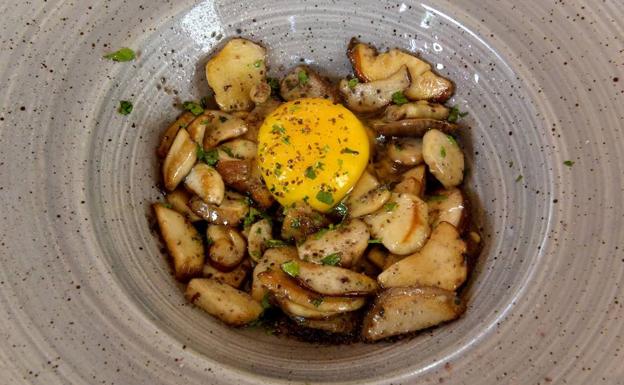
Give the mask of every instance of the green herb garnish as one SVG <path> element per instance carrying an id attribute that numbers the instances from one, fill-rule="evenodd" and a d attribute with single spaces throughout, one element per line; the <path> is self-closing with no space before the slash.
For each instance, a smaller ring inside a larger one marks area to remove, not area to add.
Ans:
<path id="1" fill-rule="evenodd" d="M 256 61 L 253 64 L 254 67 L 256 68 L 260 68 L 262 66 L 263 62 L 264 61 L 260 59 Z"/>
<path id="2" fill-rule="evenodd" d="M 297 262 L 293 261 L 288 261 L 280 265 L 282 269 L 286 274 L 287 274 L 294 278 L 296 278 L 299 274 L 299 266 Z"/>
<path id="3" fill-rule="evenodd" d="M 359 151 L 354 150 L 347 147 L 346 147 L 341 150 L 341 154 L 355 154 L 355 155 L 359 154 Z"/>
<path id="4" fill-rule="evenodd" d="M 133 104 L 129 101 L 123 100 L 119 102 L 121 103 L 120 104 L 118 109 L 118 113 L 122 115 L 128 115 L 132 112 L 133 108 Z"/>
<path id="5" fill-rule="evenodd" d="M 310 167 L 307 167 L 304 173 L 305 177 L 309 179 L 314 179 L 316 178 L 316 174 L 313 167 L 312 166 L 308 166 Z"/>
<path id="6" fill-rule="evenodd" d="M 185 101 L 182 106 L 186 110 L 192 113 L 193 115 L 197 116 L 201 115 L 204 111 L 204 109 L 200 104 L 193 101 Z"/>
<path id="7" fill-rule="evenodd" d="M 323 302 L 323 298 L 321 296 L 310 301 L 311 304 L 318 308 L 322 303 Z"/>
<path id="8" fill-rule="evenodd" d="M 462 118 L 470 114 L 467 112 L 461 112 L 457 106 L 453 106 L 450 110 L 449 115 L 447 119 L 448 122 L 455 123 L 460 119 L 458 118 Z"/>
<path id="9" fill-rule="evenodd" d="M 264 217 L 264 213 L 263 213 L 255 208 L 254 207 L 250 207 L 250 209 L 245 218 L 243 223 L 244 227 L 247 227 L 251 225 L 255 222 L 258 217 Z"/>
<path id="10" fill-rule="evenodd" d="M 523 178 L 522 174 L 521 176 L 520 174 L 515 180 L 516 182 L 520 182 Z"/>
<path id="11" fill-rule="evenodd" d="M 447 135 L 447 138 L 450 143 L 454 145 L 458 146 L 458 144 L 455 138 L 451 135 Z"/>
<path id="12" fill-rule="evenodd" d="M 286 244 L 284 241 L 277 239 L 270 239 L 265 241 L 265 246 L 268 248 L 275 248 L 287 246 L 287 242 Z"/>
<path id="13" fill-rule="evenodd" d="M 136 56 L 134 51 L 130 48 L 124 47 L 115 52 L 108 54 L 103 56 L 104 58 L 112 60 L 116 62 L 125 62 L 129 61 L 134 60 Z"/>
<path id="14" fill-rule="evenodd" d="M 368 244 L 381 244 L 382 242 L 382 240 L 378 239 L 369 239 L 368 242 Z"/>
<path id="15" fill-rule="evenodd" d="M 328 205 L 332 205 L 334 201 L 332 194 L 329 192 L 323 191 L 319 191 L 316 196 L 317 200 Z"/>
<path id="16" fill-rule="evenodd" d="M 572 167 L 573 166 L 575 162 L 571 160 L 567 160 L 563 162 L 564 165 L 570 167 Z"/>
<path id="17" fill-rule="evenodd" d="M 301 222 L 299 218 L 293 218 L 290 222 L 290 227 L 294 229 L 299 229 L 301 226 Z"/>
<path id="18" fill-rule="evenodd" d="M 174 207 L 169 203 L 164 203 L 162 204 L 165 208 L 169 209 L 171 209 Z"/>
<path id="19" fill-rule="evenodd" d="M 280 87 L 279 80 L 275 78 L 267 78 L 267 82 L 269 85 L 271 89 L 271 94 L 274 96 L 279 95 L 280 89 Z"/>
<path id="20" fill-rule="evenodd" d="M 229 156 L 233 158 L 237 158 L 236 157 L 231 148 L 227 146 L 223 145 L 224 146 L 220 146 L 220 149 L 224 152 Z"/>
<path id="21" fill-rule="evenodd" d="M 339 216 L 343 218 L 345 218 L 348 214 L 348 206 L 342 201 L 334 207 L 333 211 Z"/>
<path id="22" fill-rule="evenodd" d="M 408 99 L 405 96 L 402 91 L 398 91 L 392 94 L 392 101 L 397 105 L 402 105 L 408 103 Z"/>
<path id="23" fill-rule="evenodd" d="M 197 148 L 197 157 L 198 161 L 201 161 L 211 166 L 215 166 L 219 159 L 218 151 L 216 149 L 204 150 L 198 143 Z"/>
<path id="24" fill-rule="evenodd" d="M 429 202 L 435 202 L 442 201 L 448 198 L 444 195 L 433 195 L 428 197 L 427 197 L 426 201 Z"/>
<path id="25" fill-rule="evenodd" d="M 263 297 L 261 303 L 261 305 L 263 309 L 264 310 L 268 309 L 272 307 L 270 302 L 269 299 L 269 294 L 267 291 Z"/>
<path id="26" fill-rule="evenodd" d="M 399 205 L 395 202 L 389 202 L 385 204 L 384 203 L 384 208 L 386 212 L 391 212 Z"/>
<path id="27" fill-rule="evenodd" d="M 348 81 L 348 87 L 352 89 L 356 87 L 359 82 L 360 81 L 356 78 L 353 78 Z"/>
<path id="28" fill-rule="evenodd" d="M 329 255 L 328 255 L 321 259 L 321 264 L 326 265 L 335 266 L 340 263 L 341 259 L 341 253 L 339 252 L 337 253 L 333 253 Z"/>
<path id="29" fill-rule="evenodd" d="M 274 134 L 281 134 L 285 133 L 285 129 L 284 127 L 277 124 L 273 124 L 271 132 Z"/>
<path id="30" fill-rule="evenodd" d="M 290 136 L 286 136 L 282 138 L 282 142 L 285 144 L 289 145 L 291 144 L 290 140 Z"/>
<path id="31" fill-rule="evenodd" d="M 440 149 L 440 156 L 443 158 L 447 157 L 446 156 L 446 150 L 444 146 L 441 146 Z"/>
<path id="32" fill-rule="evenodd" d="M 298 80 L 300 85 L 302 85 L 302 86 L 307 84 L 309 80 L 308 74 L 304 71 L 300 71 L 299 73 L 298 71 Z"/>

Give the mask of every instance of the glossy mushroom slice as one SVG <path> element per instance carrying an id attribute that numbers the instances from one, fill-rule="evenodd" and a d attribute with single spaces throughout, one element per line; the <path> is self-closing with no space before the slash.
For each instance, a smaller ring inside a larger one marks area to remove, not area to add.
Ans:
<path id="1" fill-rule="evenodd" d="M 251 160 L 257 156 L 257 144 L 250 140 L 239 138 L 230 140 L 221 144 L 218 149 L 226 153 L 228 157 L 223 159 L 231 160 L 234 159 Z"/>
<path id="2" fill-rule="evenodd" d="M 309 319 L 325 319 L 336 315 L 341 313 L 333 312 L 322 312 L 308 307 L 302 306 L 283 297 L 273 297 L 279 306 L 285 313 L 293 318 L 302 319 L 300 318 Z"/>
<path id="3" fill-rule="evenodd" d="M 340 258 L 338 265 L 348 268 L 358 261 L 363 254 L 368 245 L 369 236 L 369 232 L 365 223 L 358 219 L 353 219 L 335 228 L 322 230 L 308 237 L 305 242 L 298 245 L 297 248 L 300 259 L 316 263 L 322 263 L 323 259 L 331 255 L 338 255 Z"/>
<path id="4" fill-rule="evenodd" d="M 300 326 L 308 328 L 322 330 L 331 333 L 346 334 L 355 332 L 357 329 L 359 319 L 355 313 L 351 312 L 349 313 L 342 313 L 328 318 L 322 319 L 296 318 L 292 319 Z"/>
<path id="5" fill-rule="evenodd" d="M 153 207 L 162 237 L 173 262 L 174 273 L 177 280 L 182 281 L 201 275 L 202 270 L 204 263 L 204 256 L 205 252 L 201 237 L 193 225 L 181 214 L 160 204 L 154 204 Z"/>
<path id="6" fill-rule="evenodd" d="M 202 122 L 205 126 L 205 131 L 202 142 L 204 149 L 210 149 L 225 141 L 236 138 L 245 134 L 248 129 L 244 120 L 238 117 L 219 111 L 208 111 L 201 116 Z"/>
<path id="7" fill-rule="evenodd" d="M 423 157 L 430 171 L 434 176 L 445 188 L 449 188 L 457 186 L 462 183 L 464 174 L 464 155 L 457 142 L 453 137 L 438 130 L 430 130 L 423 136 Z"/>
<path id="8" fill-rule="evenodd" d="M 195 278 L 189 282 L 185 294 L 186 299 L 190 302 L 229 325 L 234 326 L 243 326 L 259 318 L 263 311 L 262 307 L 259 303 L 252 299 L 250 295 L 218 280 L 203 278 Z"/>
<path id="9" fill-rule="evenodd" d="M 185 216 L 188 220 L 192 222 L 196 222 L 202 220 L 202 218 L 195 214 L 189 206 L 189 202 L 191 198 L 191 194 L 187 192 L 184 188 L 179 188 L 167 194 L 165 198 L 174 210 Z"/>
<path id="10" fill-rule="evenodd" d="M 164 158 L 168 153 L 171 146 L 178 132 L 181 128 L 185 128 L 195 119 L 195 115 L 189 112 L 184 112 L 166 129 L 161 138 L 160 144 L 157 150 L 157 154 L 160 158 Z"/>
<path id="11" fill-rule="evenodd" d="M 242 261 L 245 256 L 246 248 L 246 242 L 243 236 L 235 229 L 227 226 L 219 225 L 209 225 L 207 231 L 207 238 L 210 243 L 209 254 L 209 258 L 212 264 L 217 267 L 222 271 L 230 271 L 237 267 Z"/>
<path id="12" fill-rule="evenodd" d="M 467 250 L 466 244 L 461 238 L 455 227 L 446 222 L 441 222 L 433 231 L 430 238 L 421 250 L 393 264 L 378 276 L 379 283 L 384 287 L 423 286 L 433 286 L 448 290 L 455 290 L 467 279 L 467 266 L 464 256 Z"/>
<path id="13" fill-rule="evenodd" d="M 284 247 L 274 248 L 267 249 L 256 265 L 253 271 L 253 279 L 251 292 L 253 298 L 260 303 L 268 292 L 268 290 L 263 286 L 258 277 L 260 273 L 267 271 L 280 270 L 281 268 L 281 264 L 298 259 L 296 248 L 288 246 Z"/>
<path id="14" fill-rule="evenodd" d="M 441 120 L 422 118 L 416 119 L 404 119 L 397 121 L 387 122 L 381 119 L 369 120 L 369 126 L 378 134 L 390 137 L 423 137 L 430 129 L 436 129 L 451 135 L 459 130 L 459 126 L 456 124 Z"/>
<path id="15" fill-rule="evenodd" d="M 165 187 L 169 192 L 175 190 L 179 183 L 184 179 L 194 166 L 197 159 L 197 145 L 190 137 L 188 133 L 185 129 L 180 129 L 175 138 L 163 163 L 163 179 Z"/>
<path id="16" fill-rule="evenodd" d="M 422 164 L 424 160 L 422 155 L 423 147 L 422 139 L 409 137 L 410 138 L 398 138 L 389 142 L 387 146 L 388 149 L 387 154 L 391 160 L 405 166 L 409 166 L 413 167 Z"/>
<path id="17" fill-rule="evenodd" d="M 364 216 L 376 211 L 384 205 L 390 198 L 390 192 L 387 187 L 383 185 L 368 171 L 364 171 L 364 172 L 352 190 L 346 202 L 348 209 L 349 217 L 354 218 Z"/>
<path id="18" fill-rule="evenodd" d="M 355 272 L 351 270 L 326 264 L 337 264 L 339 260 L 339 256 L 330 256 L 321 261 L 326 263 L 322 265 L 303 261 L 297 261 L 299 274 L 297 274 L 296 278 L 300 285 L 320 294 L 331 296 L 353 296 L 374 294 L 378 288 L 377 282 L 365 275 Z"/>
<path id="19" fill-rule="evenodd" d="M 199 163 L 193 167 L 191 171 L 186 177 L 184 182 L 187 189 L 191 191 L 201 198 L 205 202 L 209 204 L 214 204 L 218 205 L 222 203 L 225 195 L 225 186 L 220 174 L 212 167 L 204 163 Z"/>
<path id="20" fill-rule="evenodd" d="M 436 227 L 440 222 L 448 222 L 458 229 L 461 234 L 467 224 L 468 214 L 467 205 L 468 201 L 461 190 L 457 188 L 434 191 L 432 195 L 428 196 L 426 200 L 429 208 L 429 216 L 432 227 Z"/>
<path id="21" fill-rule="evenodd" d="M 290 101 L 302 98 L 319 98 L 328 99 L 334 102 L 339 102 L 339 97 L 335 88 L 328 79 L 321 76 L 309 67 L 301 65 L 296 67 L 287 74 L 280 83 L 280 94 L 286 101 Z"/>
<path id="22" fill-rule="evenodd" d="M 402 92 L 410 86 L 410 77 L 407 67 L 401 66 L 396 72 L 385 78 L 365 83 L 358 83 L 354 85 L 344 78 L 339 82 L 339 89 L 345 101 L 348 108 L 357 112 L 372 112 L 377 111 L 391 103 L 394 95 L 398 92 Z"/>
<path id="23" fill-rule="evenodd" d="M 266 82 L 261 82 L 256 84 L 251 88 L 250 93 L 250 98 L 252 102 L 256 105 L 262 104 L 266 102 L 271 96 L 271 91 L 272 93 L 271 86 Z"/>
<path id="24" fill-rule="evenodd" d="M 375 341 L 389 337 L 425 329 L 457 318 L 464 312 L 465 307 L 455 293 L 437 288 L 425 287 L 406 287 L 389 289 L 379 294 L 372 307 L 365 316 L 362 327 L 362 338 L 367 341 Z"/>
<path id="25" fill-rule="evenodd" d="M 214 267 L 209 263 L 205 264 L 202 271 L 202 276 L 205 278 L 211 278 L 220 281 L 229 285 L 235 288 L 239 288 L 244 281 L 248 274 L 251 269 L 251 265 L 248 259 L 244 259 L 235 269 L 228 272 L 224 272 Z"/>
<path id="26" fill-rule="evenodd" d="M 236 226 L 242 221 L 249 211 L 249 206 L 244 196 L 230 191 L 226 191 L 221 205 L 208 204 L 198 197 L 192 197 L 189 201 L 189 206 L 194 213 L 203 219 L 213 224 L 223 225 Z"/>
<path id="27" fill-rule="evenodd" d="M 454 91 L 454 84 L 449 80 L 432 72 L 430 64 L 407 52 L 397 49 L 392 49 L 384 53 L 379 54 L 375 48 L 367 44 L 359 42 L 355 37 L 350 41 L 347 53 L 356 74 L 360 80 L 367 82 L 388 78 L 402 66 L 406 66 L 409 70 L 412 82 L 409 88 L 405 91 L 405 95 L 411 100 L 428 100 L 434 102 L 443 102 L 450 98 Z"/>
<path id="28" fill-rule="evenodd" d="M 424 195 L 426 187 L 426 169 L 425 165 L 421 165 L 409 170 L 401 175 L 400 182 L 393 187 L 393 192 L 398 193 L 409 193 L 417 196 L 422 199 Z"/>
<path id="29" fill-rule="evenodd" d="M 444 121 L 448 119 L 450 111 L 447 107 L 441 104 L 433 103 L 423 100 L 415 102 L 411 102 L 400 105 L 391 105 L 384 111 L 383 120 L 388 122 L 397 121 L 405 119 L 431 119 L 442 120 Z"/>
<path id="30" fill-rule="evenodd" d="M 227 160 L 219 161 L 216 165 L 217 170 L 221 175 L 226 185 L 239 192 L 249 194 L 254 201 L 261 207 L 265 209 L 271 206 L 274 202 L 274 198 L 264 184 L 260 170 L 255 159 L 251 160 Z"/>
<path id="31" fill-rule="evenodd" d="M 251 225 L 249 229 L 247 238 L 248 250 L 249 255 L 254 261 L 258 262 L 266 249 L 266 242 L 271 239 L 273 239 L 272 234 L 272 225 L 270 220 L 265 218 Z"/>
<path id="32" fill-rule="evenodd" d="M 215 93 L 215 99 L 221 110 L 228 112 L 235 111 L 250 111 L 254 105 L 249 93 L 255 85 L 265 82 L 266 74 L 266 49 L 246 39 L 234 38 L 227 43 L 206 65 L 206 77 L 209 85 Z"/>
<path id="33" fill-rule="evenodd" d="M 344 297 L 324 296 L 301 287 L 285 273 L 280 270 L 268 270 L 259 274 L 258 278 L 261 284 L 272 294 L 278 297 L 287 299 L 303 307 L 321 312 L 347 312 L 356 310 L 362 307 L 366 302 L 365 298 L 361 297 Z"/>
<path id="34" fill-rule="evenodd" d="M 327 227 L 330 223 L 326 216 L 316 211 L 305 202 L 297 202 L 292 205 L 284 208 L 284 219 L 281 231 L 282 238 L 287 239 L 293 239 L 299 242 L 304 241 L 308 235 L 315 233 L 321 229 Z"/>
<path id="35" fill-rule="evenodd" d="M 410 254 L 420 249 L 425 243 L 430 233 L 430 227 L 428 221 L 428 209 L 427 204 L 415 195 L 407 193 L 392 193 L 392 197 L 384 207 L 376 212 L 364 218 L 364 220 L 369 226 L 373 238 L 379 239 L 386 248 L 392 253 L 400 255 L 405 255 Z"/>

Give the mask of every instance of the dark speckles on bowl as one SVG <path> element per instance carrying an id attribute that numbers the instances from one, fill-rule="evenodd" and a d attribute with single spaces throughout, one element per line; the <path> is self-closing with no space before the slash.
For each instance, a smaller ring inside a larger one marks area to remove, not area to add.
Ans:
<path id="1" fill-rule="evenodd" d="M 285 381 L 314 383 L 352 381 L 356 383 L 421 384 L 624 384 L 623 347 L 624 218 L 621 200 L 624 191 L 623 78 L 622 44 L 624 12 L 617 2 L 468 1 L 404 2 L 370 1 L 190 1 L 22 2 L 10 0 L 0 4 L 4 22 L 0 24 L 0 195 L 3 207 L 0 217 L 0 329 L 3 334 L 1 384 L 243 384 Z M 282 73 L 300 61 L 338 76 L 351 72 L 344 50 L 352 35 L 385 48 L 396 46 L 417 52 L 458 84 L 452 103 L 471 114 L 464 121 L 471 126 L 460 136 L 469 158 L 469 182 L 486 245 L 468 289 L 469 309 L 459 321 L 392 343 L 317 346 L 267 334 L 257 329 L 231 329 L 186 304 L 148 223 L 149 203 L 159 198 L 154 151 L 160 133 L 178 112 L 174 104 L 209 93 L 202 68 L 214 48 L 236 34 L 257 40 L 269 47 L 271 73 Z M 135 48 L 139 57 L 134 62 L 114 63 L 101 56 L 124 46 Z M 125 117 L 116 112 L 120 100 L 131 100 L 135 109 Z"/>

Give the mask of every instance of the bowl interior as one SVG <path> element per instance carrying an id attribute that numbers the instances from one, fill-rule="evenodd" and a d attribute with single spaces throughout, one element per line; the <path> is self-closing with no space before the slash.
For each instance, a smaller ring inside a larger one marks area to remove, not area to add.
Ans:
<path id="1" fill-rule="evenodd" d="M 321 381 L 399 377 L 405 374 L 425 371 L 476 344 L 507 311 L 524 287 L 549 225 L 550 202 L 534 199 L 536 193 L 548 194 L 552 185 L 541 135 L 540 111 L 526 87 L 528 80 L 507 62 L 504 52 L 489 44 L 487 32 L 474 33 L 476 22 L 449 4 L 435 8 L 418 3 L 365 2 L 345 11 L 344 5 L 328 2 L 323 6 L 307 6 L 305 2 L 268 7 L 261 1 L 237 2 L 204 2 L 179 13 L 156 30 L 144 35 L 137 63 L 119 66 L 109 89 L 99 90 L 102 102 L 95 133 L 91 136 L 88 175 L 90 217 L 96 219 L 97 245 L 116 281 L 128 297 L 157 327 L 207 359 L 235 369 L 275 378 Z M 162 198 L 156 186 L 159 174 L 154 153 L 162 129 L 179 113 L 174 104 L 208 94 L 203 68 L 210 53 L 227 39 L 239 35 L 262 43 L 268 48 L 271 73 L 278 74 L 303 61 L 333 76 L 346 76 L 351 70 L 344 51 L 352 35 L 383 48 L 398 47 L 419 53 L 439 72 L 456 81 L 457 91 L 451 102 L 470 114 L 464 120 L 470 128 L 461 134 L 469 170 L 467 182 L 485 246 L 468 287 L 469 309 L 460 320 L 395 343 L 359 344 L 344 346 L 318 346 L 269 335 L 258 329 L 230 329 L 206 314 L 185 304 L 181 286 L 175 283 L 150 222 L 150 203 Z M 120 99 L 134 99 L 135 110 L 128 119 L 112 113 Z M 531 175 L 521 175 L 520 169 L 533 169 Z"/>

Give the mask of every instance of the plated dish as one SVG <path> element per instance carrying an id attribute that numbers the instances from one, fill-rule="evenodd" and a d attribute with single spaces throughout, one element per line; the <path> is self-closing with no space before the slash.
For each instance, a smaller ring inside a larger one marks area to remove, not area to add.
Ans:
<path id="1" fill-rule="evenodd" d="M 200 101 L 183 103 L 184 112 L 163 133 L 157 152 L 162 161 L 162 183 L 166 200 L 153 206 L 160 233 L 173 263 L 174 278 L 186 284 L 185 295 L 190 302 L 229 325 L 241 327 L 261 323 L 277 331 L 301 337 L 308 328 L 344 337 L 335 341 L 363 340 L 371 342 L 418 331 L 455 319 L 464 312 L 466 299 L 461 294 L 482 239 L 472 225 L 467 195 L 462 186 L 466 164 L 457 136 L 462 130 L 457 121 L 466 115 L 456 108 L 444 105 L 454 92 L 454 82 L 432 71 L 431 65 L 412 54 L 395 48 L 382 53 L 370 45 L 352 38 L 346 51 L 355 74 L 334 82 L 309 66 L 297 65 L 280 79 L 271 77 L 265 47 L 239 37 L 228 41 L 206 64 L 206 79 L 214 94 Z"/>

